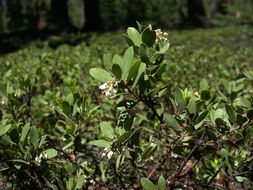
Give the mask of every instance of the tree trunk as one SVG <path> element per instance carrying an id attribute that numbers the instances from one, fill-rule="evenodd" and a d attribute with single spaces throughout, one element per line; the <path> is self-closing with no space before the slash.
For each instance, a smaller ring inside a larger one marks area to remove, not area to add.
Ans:
<path id="1" fill-rule="evenodd" d="M 83 28 L 85 23 L 85 10 L 84 1 L 83 0 L 79 0 L 80 6 L 80 25 L 81 27 L 79 28 Z"/>
<path id="2" fill-rule="evenodd" d="M 127 20 L 126 22 L 127 26 L 136 26 L 136 21 L 140 22 L 144 19 L 146 18 L 143 18 L 143 15 L 145 15 L 145 7 L 143 3 L 141 2 L 139 2 L 135 0 L 128 0 L 127 3 L 128 1 L 127 10 Z"/>
<path id="3" fill-rule="evenodd" d="M 70 22 L 68 14 L 68 4 L 67 0 L 51 0 L 51 14 L 50 23 L 53 24 L 54 28 L 57 30 L 63 30 L 67 28 L 71 25 Z"/>
<path id="4" fill-rule="evenodd" d="M 192 24 L 194 26 L 203 26 L 204 23 L 203 22 L 206 15 L 205 9 L 203 3 L 203 1 L 201 0 L 188 0 L 188 19 L 191 25 Z"/>
<path id="5" fill-rule="evenodd" d="M 232 2 L 230 1 L 232 0 L 213 0 L 211 5 L 211 9 L 209 15 L 210 18 L 215 18 L 217 14 L 218 13 L 225 14 L 227 13 L 225 5 Z"/>
<path id="6" fill-rule="evenodd" d="M 85 11 L 85 24 L 83 30 L 86 31 L 101 31 L 102 29 L 100 15 L 99 0 L 84 0 L 84 4 L 85 8 L 84 13 Z"/>

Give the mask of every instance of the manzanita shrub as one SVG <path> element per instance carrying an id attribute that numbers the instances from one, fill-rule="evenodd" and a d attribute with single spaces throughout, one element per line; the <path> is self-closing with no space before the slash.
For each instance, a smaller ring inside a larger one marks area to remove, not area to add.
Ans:
<path id="1" fill-rule="evenodd" d="M 86 68 L 78 64 L 71 65 L 69 57 L 62 57 L 47 69 L 51 55 L 41 55 L 39 60 L 28 72 L 20 77 L 10 77 L 17 75 L 13 69 L 6 72 L 0 84 L 0 188 L 7 189 L 51 189 L 55 190 L 96 189 L 142 189 L 149 190 L 182 189 L 251 189 L 253 182 L 253 127 L 252 122 L 253 116 L 252 99 L 253 73 L 246 68 L 239 70 L 239 76 L 234 80 L 224 80 L 222 89 L 209 85 L 206 79 L 201 80 L 197 89 L 187 88 L 183 89 L 171 87 L 163 81 L 165 75 L 167 80 L 171 77 L 166 75 L 169 62 L 164 57 L 170 46 L 168 34 L 158 29 L 154 30 L 151 26 L 144 26 L 138 23 L 138 30 L 130 26 L 124 36 L 129 47 L 122 53 L 115 55 L 107 54 L 103 55 L 103 68 L 93 68 L 89 70 L 92 79 L 80 85 L 80 76 L 87 74 Z M 68 70 L 60 73 L 63 66 L 59 63 L 63 63 Z M 6 63 L 5 68 L 12 67 Z M 52 75 L 49 70 L 53 71 Z"/>
<path id="2" fill-rule="evenodd" d="M 165 70 L 166 65 L 163 61 L 170 44 L 167 38 L 167 33 L 160 30 L 153 30 L 151 26 L 143 26 L 138 23 L 138 30 L 130 27 L 124 36 L 129 46 L 123 56 L 117 55 L 105 55 L 103 61 L 109 67 L 105 69 L 97 68 L 90 69 L 90 75 L 104 84 L 99 86 L 103 93 L 111 99 L 116 99 L 117 107 L 117 121 L 101 121 L 99 125 L 101 132 L 98 136 L 98 140 L 94 140 L 88 143 L 103 148 L 102 156 L 109 161 L 103 166 L 103 170 L 108 172 L 112 178 L 116 178 L 118 189 L 129 189 L 140 188 L 139 183 L 145 190 L 184 189 L 213 189 L 220 188 L 226 184 L 232 186 L 235 181 L 245 183 L 249 189 L 252 184 L 252 139 L 252 95 L 249 90 L 252 86 L 252 72 L 243 71 L 244 76 L 240 80 L 224 83 L 224 92 L 218 91 L 213 87 L 209 86 L 205 78 L 201 81 L 197 90 L 183 90 L 178 88 L 173 92 L 169 92 L 170 87 L 165 84 L 161 83 L 162 75 Z M 110 185 L 111 180 L 107 179 Z M 246 87 L 248 90 L 243 91 Z"/>

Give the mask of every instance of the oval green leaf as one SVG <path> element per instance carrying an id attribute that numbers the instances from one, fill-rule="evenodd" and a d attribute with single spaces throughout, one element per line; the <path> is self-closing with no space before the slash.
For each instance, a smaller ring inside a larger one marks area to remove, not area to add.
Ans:
<path id="1" fill-rule="evenodd" d="M 91 68 L 89 72 L 92 77 L 102 82 L 107 82 L 113 80 L 113 78 L 110 73 L 103 69 L 99 68 Z"/>
<path id="2" fill-rule="evenodd" d="M 156 37 L 156 32 L 149 29 L 151 28 L 148 27 L 143 31 L 142 36 L 142 41 L 149 47 L 150 47 L 155 43 Z"/>
<path id="3" fill-rule="evenodd" d="M 166 185 L 166 181 L 164 177 L 161 175 L 158 180 L 158 184 L 159 190 L 165 190 Z"/>
<path id="4" fill-rule="evenodd" d="M 133 41 L 134 45 L 138 46 L 139 47 L 142 41 L 141 40 L 141 35 L 135 28 L 131 27 L 130 26 L 127 30 L 127 34 L 129 38 Z"/>
<path id="5" fill-rule="evenodd" d="M 141 178 L 141 184 L 144 189 L 145 190 L 156 190 L 156 187 L 155 186 L 149 179 L 145 178 Z"/>
<path id="6" fill-rule="evenodd" d="M 102 132 L 107 138 L 112 139 L 115 137 L 115 134 L 112 127 L 111 126 L 108 122 L 101 122 L 100 124 L 100 128 Z"/>
<path id="7" fill-rule="evenodd" d="M 90 141 L 89 144 L 94 145 L 100 147 L 105 147 L 103 148 L 108 147 L 113 143 L 105 140 L 93 140 L 95 141 Z"/>
<path id="8" fill-rule="evenodd" d="M 47 154 L 47 158 L 49 159 L 54 157 L 57 156 L 58 153 L 57 150 L 53 149 L 46 149 L 48 150 L 44 151 L 44 154 Z"/>

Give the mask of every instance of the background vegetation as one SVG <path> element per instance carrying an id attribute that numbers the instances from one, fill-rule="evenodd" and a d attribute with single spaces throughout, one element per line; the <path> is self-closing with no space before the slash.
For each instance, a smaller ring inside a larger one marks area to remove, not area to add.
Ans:
<path id="1" fill-rule="evenodd" d="M 1 18 L 0 91 L 0 189 L 52 189 L 56 190 L 93 189 L 143 189 L 147 190 L 180 189 L 210 189 L 251 190 L 253 185 L 253 127 L 252 123 L 253 117 L 253 48 L 252 1 L 216 1 L 186 0 L 176 1 L 153 0 L 149 1 L 123 0 L 50 1 L 42 0 L 5 1 L 0 0 Z M 136 19 L 146 24 L 153 23 L 153 29 L 164 28 L 168 33 L 167 40 L 157 40 L 157 33 L 149 27 L 139 27 L 140 34 L 132 28 L 125 30 L 129 25 L 137 28 Z M 110 92 L 114 97 L 106 95 L 105 84 L 114 84 Z M 95 10 L 92 14 L 88 10 Z"/>

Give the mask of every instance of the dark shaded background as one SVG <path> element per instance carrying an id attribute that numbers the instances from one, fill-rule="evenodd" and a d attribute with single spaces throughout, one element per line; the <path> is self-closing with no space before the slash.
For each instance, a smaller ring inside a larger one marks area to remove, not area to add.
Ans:
<path id="1" fill-rule="evenodd" d="M 147 24 L 151 24 L 157 27 L 165 29 L 176 29 L 200 27 L 207 27 L 231 25 L 253 24 L 253 0 L 148 0 L 90 0 L 0 0 L 0 53 L 7 53 L 15 50 L 24 44 L 35 39 L 47 39 L 50 35 L 66 36 L 66 34 L 75 33 L 79 32 L 84 33 L 92 31 L 100 32 L 109 31 L 115 31 L 123 29 L 129 26 L 134 26 L 137 21 Z"/>

